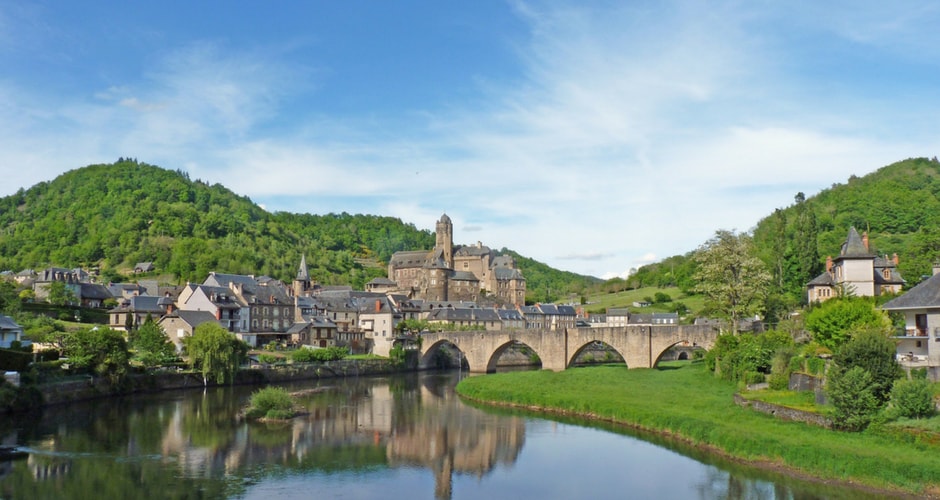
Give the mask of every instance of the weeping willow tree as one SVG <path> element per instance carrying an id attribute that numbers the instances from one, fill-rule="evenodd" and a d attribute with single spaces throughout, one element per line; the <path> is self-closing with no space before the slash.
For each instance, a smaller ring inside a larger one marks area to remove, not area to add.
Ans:
<path id="1" fill-rule="evenodd" d="M 192 337 L 185 338 L 184 342 L 190 365 L 196 370 L 200 371 L 204 380 L 204 385 L 208 385 L 210 379 L 219 384 L 230 383 L 234 381 L 235 374 L 246 358 L 248 350 L 248 345 L 217 324 L 211 323 L 204 323 L 196 328 Z"/>

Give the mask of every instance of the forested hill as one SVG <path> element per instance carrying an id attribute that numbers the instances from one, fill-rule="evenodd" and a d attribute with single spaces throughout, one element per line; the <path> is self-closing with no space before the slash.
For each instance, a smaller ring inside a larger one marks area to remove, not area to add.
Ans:
<path id="1" fill-rule="evenodd" d="M 771 267 L 782 267 L 784 281 L 789 283 L 789 289 L 802 288 L 806 281 L 824 270 L 826 256 L 837 256 L 851 226 L 869 235 L 871 252 L 876 255 L 899 256 L 899 270 L 910 287 L 931 273 L 932 264 L 940 257 L 940 163 L 936 159 L 916 158 L 891 164 L 863 177 L 851 176 L 845 184 L 836 184 L 805 200 L 779 210 L 760 221 L 754 231 L 755 240 Z M 797 259 L 800 254 L 815 257 L 815 265 L 801 277 L 792 271 L 801 267 Z M 815 241 L 815 253 L 799 250 L 801 240 Z"/>
<path id="2" fill-rule="evenodd" d="M 940 259 L 940 163 L 937 159 L 915 158 L 891 164 L 863 177 L 852 176 L 844 183 L 838 183 L 810 197 L 795 192 L 794 203 L 763 218 L 752 231 L 756 248 L 774 278 L 777 293 L 793 302 L 798 302 L 803 296 L 805 284 L 823 272 L 827 255 L 837 257 L 851 227 L 869 234 L 871 252 L 877 255 L 899 256 L 899 271 L 910 287 L 931 273 L 932 263 Z M 694 271 L 691 248 L 689 254 L 668 258 L 669 266 L 659 263 L 641 268 L 628 285 L 666 285 L 691 286 L 690 277 Z"/>
<path id="3" fill-rule="evenodd" d="M 132 160 L 120 160 L 113 164 L 93 165 L 68 172 L 51 181 L 41 183 L 0 199 L 0 270 L 40 269 L 49 266 L 99 268 L 105 277 L 118 280 L 138 262 L 153 262 L 161 276 L 181 282 L 204 280 L 210 271 L 271 276 L 289 282 L 294 278 L 302 255 L 306 257 L 311 276 L 322 284 L 348 284 L 360 289 L 367 281 L 386 274 L 385 264 L 394 251 L 433 248 L 434 234 L 395 218 L 369 215 L 268 213 L 246 197 L 238 195 L 220 185 L 191 180 L 186 173 L 164 169 Z M 528 259 L 521 268 L 531 288 L 544 290 L 543 282 L 551 282 L 559 292 L 578 291 L 594 279 L 556 270 Z"/>

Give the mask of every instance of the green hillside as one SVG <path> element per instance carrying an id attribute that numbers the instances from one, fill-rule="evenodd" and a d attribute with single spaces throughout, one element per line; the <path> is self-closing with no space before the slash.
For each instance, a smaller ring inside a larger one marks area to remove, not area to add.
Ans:
<path id="1" fill-rule="evenodd" d="M 803 301 L 805 284 L 824 270 L 826 256 L 837 256 L 850 228 L 854 226 L 860 232 L 869 232 L 871 251 L 877 255 L 899 256 L 899 269 L 909 288 L 931 273 L 932 264 L 940 258 L 940 163 L 937 159 L 915 158 L 891 164 L 863 177 L 851 176 L 845 184 L 837 183 L 813 196 L 806 197 L 797 192 L 792 205 L 778 209 L 761 220 L 751 232 L 758 252 L 775 280 L 767 308 L 790 309 Z M 674 256 L 644 267 L 626 280 L 614 279 L 596 287 L 588 295 L 593 298 L 603 293 L 611 293 L 646 287 L 678 287 L 683 293 L 689 293 L 693 284 L 692 277 L 695 271 L 694 248 L 689 253 Z M 612 304 L 619 307 L 629 304 Z"/>
<path id="2" fill-rule="evenodd" d="M 210 271 L 268 276 L 287 281 L 293 280 L 301 257 L 305 254 L 312 277 L 323 284 L 348 284 L 360 289 L 371 278 L 385 275 L 388 258 L 397 250 L 432 249 L 435 235 L 395 218 L 370 215 L 269 213 L 244 196 L 237 195 L 221 185 L 191 180 L 186 173 L 123 159 L 113 164 L 90 165 L 0 199 L 0 270 L 40 269 L 49 266 L 99 268 L 106 279 L 121 280 L 137 262 L 154 262 L 158 274 L 180 282 L 203 280 Z M 582 289 L 595 279 L 555 270 L 543 264 L 523 258 L 519 262 L 531 290 L 544 290 L 549 284 L 561 294 Z"/>

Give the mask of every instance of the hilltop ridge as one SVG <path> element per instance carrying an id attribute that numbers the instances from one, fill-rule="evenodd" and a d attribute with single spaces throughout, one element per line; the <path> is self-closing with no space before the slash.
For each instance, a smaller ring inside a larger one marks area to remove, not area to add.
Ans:
<path id="1" fill-rule="evenodd" d="M 385 265 L 395 251 L 433 248 L 434 234 L 393 217 L 345 213 L 320 215 L 266 211 L 246 197 L 237 194 L 223 186 L 192 179 L 182 170 L 171 170 L 124 158 L 112 164 L 95 164 L 73 170 L 0 199 L 0 271 L 55 266 L 98 268 L 106 279 L 120 280 L 139 262 L 152 262 L 162 277 L 171 277 L 180 283 L 202 280 L 211 271 L 269 276 L 288 281 L 292 279 L 301 256 L 305 255 L 313 278 L 325 285 L 346 284 L 360 289 L 369 280 L 387 275 Z M 522 259 L 522 269 L 534 290 L 552 289 L 559 294 L 578 291 L 599 280 L 554 269 L 530 259 Z"/>

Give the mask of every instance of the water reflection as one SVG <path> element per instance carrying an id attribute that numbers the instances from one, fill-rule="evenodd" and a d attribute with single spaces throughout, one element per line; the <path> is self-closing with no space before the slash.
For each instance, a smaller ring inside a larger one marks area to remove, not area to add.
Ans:
<path id="1" fill-rule="evenodd" d="M 28 457 L 0 462 L 0 498 L 264 498 L 268 497 L 423 498 L 477 497 L 482 498 L 621 498 L 627 493 L 636 498 L 858 498 L 858 492 L 802 483 L 721 462 L 703 452 L 650 436 L 629 437 L 636 434 L 620 427 L 565 419 L 547 420 L 527 414 L 472 407 L 460 401 L 453 392 L 455 374 L 424 374 L 399 377 L 327 380 L 286 386 L 297 394 L 305 413 L 285 423 L 246 422 L 238 416 L 256 386 L 167 393 L 84 403 L 46 410 L 42 416 L 21 416 L 0 421 L 0 445 L 19 445 L 29 451 Z"/>
<path id="2" fill-rule="evenodd" d="M 39 422 L 19 422 L 21 436 L 11 429 L 7 435 L 30 452 L 27 460 L 3 462 L 0 472 L 0 495 L 4 498 L 87 498 L 98 493 L 96 484 L 108 483 L 113 496 L 163 495 L 167 482 L 185 483 L 170 496 L 199 496 L 222 497 L 239 494 L 272 471 L 347 471 L 392 467 L 423 467 L 434 472 L 436 498 L 450 498 L 453 473 L 463 473 L 481 476 L 499 464 L 512 464 L 524 443 L 525 421 L 518 417 L 501 417 L 463 406 L 453 393 L 453 375 L 412 376 L 389 379 L 357 379 L 296 384 L 287 388 L 298 393 L 304 413 L 288 422 L 262 423 L 245 421 L 238 416 L 254 388 L 226 388 L 87 403 L 48 410 Z M 134 477 L 132 484 L 115 484 L 114 477 Z"/>

